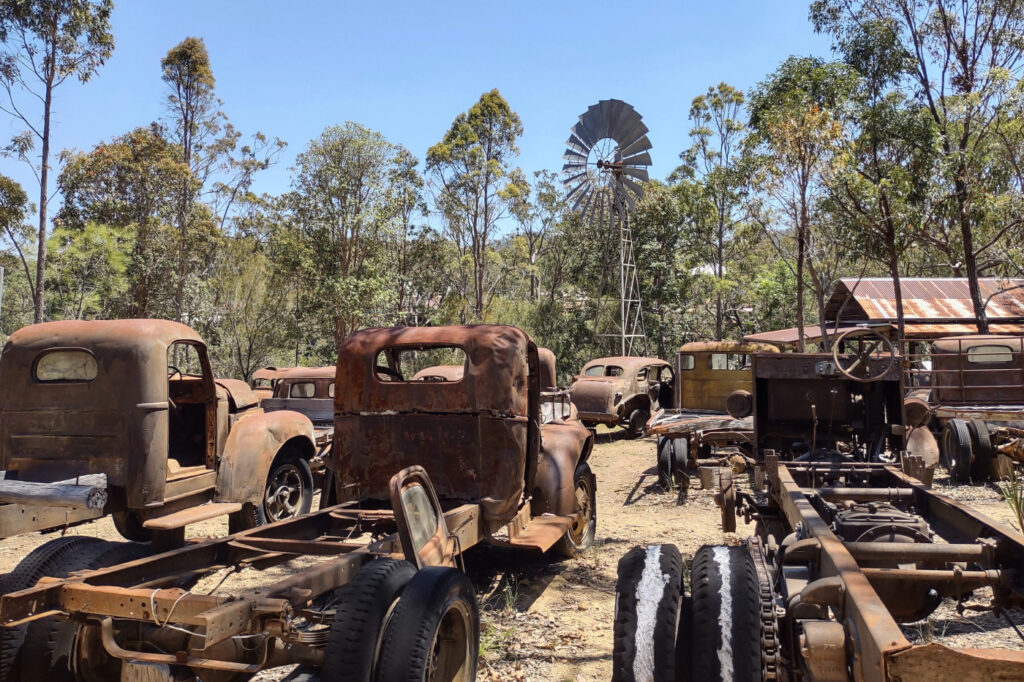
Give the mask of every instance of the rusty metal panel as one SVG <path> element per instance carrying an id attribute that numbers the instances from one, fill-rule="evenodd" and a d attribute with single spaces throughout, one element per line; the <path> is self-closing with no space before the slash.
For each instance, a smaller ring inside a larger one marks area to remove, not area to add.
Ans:
<path id="1" fill-rule="evenodd" d="M 507 521 L 514 514 L 522 494 L 525 480 L 528 427 L 526 418 L 495 418 L 484 415 L 448 415 L 401 413 L 368 415 L 335 415 L 335 452 L 344 453 L 339 459 L 339 499 L 387 499 L 388 484 L 394 471 L 417 463 L 426 469 L 440 499 L 481 504 L 488 521 Z"/>
<path id="2" fill-rule="evenodd" d="M 525 333 L 513 327 L 496 325 L 444 327 L 402 327 L 367 329 L 352 334 L 340 344 L 335 385 L 346 387 L 335 396 L 335 414 L 359 415 L 383 412 L 454 413 L 484 413 L 526 416 L 528 408 L 527 382 L 527 347 L 531 342 Z M 464 351 L 467 358 L 465 375 L 460 382 L 440 383 L 401 381 L 381 381 L 377 376 L 375 364 L 378 353 L 386 348 L 413 349 L 431 347 L 457 347 Z"/>
<path id="3" fill-rule="evenodd" d="M 954 321 L 961 320 L 969 321 L 975 319 L 967 278 L 900 278 L 905 319 Z M 834 319 L 842 307 L 844 320 L 856 319 L 891 320 L 896 319 L 895 291 L 891 278 L 843 278 L 826 306 L 825 319 Z M 1024 284 L 1024 279 L 994 278 L 978 278 L 982 301 L 988 299 L 986 312 L 989 319 L 995 321 L 1001 319 L 1017 320 L 1024 317 L 1024 289 L 1016 288 Z M 843 303 L 851 293 L 853 298 L 843 307 Z"/>
<path id="4" fill-rule="evenodd" d="M 393 472 L 418 463 L 426 469 L 440 498 L 447 502 L 480 503 L 487 522 L 505 522 L 515 514 L 537 456 L 536 431 L 539 418 L 538 376 L 531 379 L 529 366 L 536 363 L 535 347 L 524 332 L 509 326 L 480 325 L 450 327 L 369 329 L 352 334 L 340 345 L 336 381 L 340 388 L 335 397 L 335 446 L 337 457 L 339 500 L 366 499 L 388 500 L 388 485 Z M 466 355 L 464 375 L 458 381 L 383 381 L 376 371 L 378 355 L 384 350 L 416 350 L 442 347 L 459 347 Z"/>
<path id="5" fill-rule="evenodd" d="M 201 338 L 184 324 L 162 320 L 121 320 L 117 321 L 62 321 L 31 325 L 13 333 L 4 348 L 0 368 L 4 380 L 0 387 L 0 406 L 5 414 L 0 427 L 0 468 L 17 470 L 24 480 L 61 480 L 77 474 L 105 473 L 111 486 L 125 487 L 131 505 L 139 507 L 162 498 L 168 443 L 168 413 L 167 348 L 172 342 L 185 341 L 203 349 Z M 94 356 L 98 370 L 94 379 L 81 381 L 38 382 L 34 376 L 34 367 L 42 352 L 58 348 L 82 350 Z"/>

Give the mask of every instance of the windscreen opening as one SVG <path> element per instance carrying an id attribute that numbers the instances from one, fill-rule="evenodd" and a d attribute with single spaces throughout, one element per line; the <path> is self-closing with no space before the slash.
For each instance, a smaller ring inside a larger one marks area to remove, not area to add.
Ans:
<path id="1" fill-rule="evenodd" d="M 431 346 L 427 347 L 393 347 L 383 349 L 377 354 L 374 371 L 375 377 L 382 382 L 421 382 L 416 377 L 418 373 L 429 368 L 440 368 L 430 374 L 430 383 L 454 383 L 460 381 L 467 365 L 467 356 L 462 348 L 455 346 Z M 462 368 L 461 372 L 453 368 Z"/>

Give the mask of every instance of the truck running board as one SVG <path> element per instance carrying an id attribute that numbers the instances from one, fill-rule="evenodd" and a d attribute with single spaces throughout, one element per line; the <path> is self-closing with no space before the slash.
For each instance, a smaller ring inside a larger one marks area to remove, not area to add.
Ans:
<path id="1" fill-rule="evenodd" d="M 545 552 L 557 543 L 573 524 L 574 517 L 546 514 L 529 519 L 524 528 L 515 532 L 510 528 L 508 544 L 513 547 Z"/>
<path id="2" fill-rule="evenodd" d="M 228 502 L 210 503 L 188 508 L 169 514 L 145 520 L 143 526 L 147 529 L 158 531 L 166 531 L 179 529 L 191 524 L 215 518 L 240 511 L 242 507 L 242 503 Z"/>

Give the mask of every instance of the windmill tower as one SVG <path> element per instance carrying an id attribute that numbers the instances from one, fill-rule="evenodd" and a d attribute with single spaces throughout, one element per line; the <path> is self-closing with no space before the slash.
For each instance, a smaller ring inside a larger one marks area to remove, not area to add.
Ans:
<path id="1" fill-rule="evenodd" d="M 602 100 L 580 115 L 566 143 L 563 186 L 574 211 L 579 211 L 583 218 L 597 224 L 598 234 L 607 236 L 609 240 L 618 237 L 619 259 L 617 296 L 619 329 L 614 333 L 601 333 L 601 329 L 595 329 L 599 336 L 617 338 L 621 355 L 646 355 L 646 341 L 641 295 L 634 256 L 629 217 L 643 193 L 643 183 L 648 180 L 647 168 L 651 163 L 648 129 L 632 106 L 620 100 Z M 599 325 L 606 292 L 603 284 L 598 301 L 597 320 Z M 607 266 L 602 280 L 607 281 L 610 274 Z"/>

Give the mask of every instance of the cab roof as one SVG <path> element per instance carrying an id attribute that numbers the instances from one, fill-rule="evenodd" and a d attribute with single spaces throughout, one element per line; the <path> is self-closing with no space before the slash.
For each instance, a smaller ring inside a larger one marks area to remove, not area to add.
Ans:
<path id="1" fill-rule="evenodd" d="M 14 348 L 39 349 L 57 347 L 86 347 L 91 348 L 102 346 L 114 349 L 148 347 L 155 343 L 164 346 L 180 341 L 204 344 L 202 338 L 188 326 L 178 322 L 159 319 L 127 319 L 123 320 L 74 320 L 47 322 L 30 325 L 17 330 L 8 338 L 7 346 Z"/>
<path id="2" fill-rule="evenodd" d="M 658 358 L 627 356 L 612 356 L 614 357 L 597 358 L 586 363 L 580 373 L 590 367 L 601 365 L 609 365 L 622 367 L 624 372 L 628 372 L 632 370 L 638 370 L 643 367 L 651 365 L 659 365 L 670 366 L 668 362 Z"/>
<path id="3" fill-rule="evenodd" d="M 728 341 L 706 341 L 690 342 L 685 344 L 680 347 L 679 352 L 730 352 L 734 353 L 779 352 L 779 349 L 775 346 L 767 343 Z"/>

